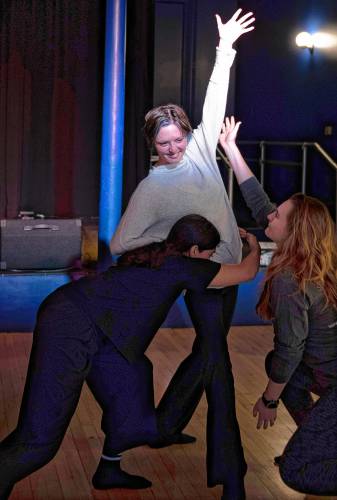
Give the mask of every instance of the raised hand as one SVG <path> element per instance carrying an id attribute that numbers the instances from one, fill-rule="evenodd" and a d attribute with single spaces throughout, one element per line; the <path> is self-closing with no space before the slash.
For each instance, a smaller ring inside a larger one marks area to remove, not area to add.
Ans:
<path id="1" fill-rule="evenodd" d="M 222 130 L 220 135 L 219 137 L 219 141 L 222 147 L 225 149 L 226 145 L 230 145 L 231 143 L 235 143 L 238 131 L 241 124 L 241 122 L 235 122 L 235 119 L 232 115 L 230 118 L 228 117 L 225 118 L 225 121 L 222 126 Z"/>
<path id="2" fill-rule="evenodd" d="M 231 46 L 241 35 L 254 29 L 254 26 L 249 26 L 253 23 L 255 19 L 252 12 L 248 12 L 241 17 L 239 17 L 243 9 L 238 9 L 229 21 L 223 24 L 220 17 L 217 13 L 216 18 L 219 33 L 220 41 L 220 45 Z"/>
<path id="3" fill-rule="evenodd" d="M 238 182 L 240 184 L 246 180 L 254 175 L 245 161 L 240 152 L 236 144 L 236 138 L 238 130 L 242 122 L 236 122 L 233 116 L 230 118 L 226 117 L 224 123 L 222 127 L 222 131 L 219 137 L 219 142 L 224 150 Z"/>

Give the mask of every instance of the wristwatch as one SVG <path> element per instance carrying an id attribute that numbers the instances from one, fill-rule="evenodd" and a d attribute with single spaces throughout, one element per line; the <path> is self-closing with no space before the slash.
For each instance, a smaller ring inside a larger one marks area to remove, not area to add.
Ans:
<path id="1" fill-rule="evenodd" d="M 262 400 L 266 408 L 273 409 L 277 408 L 279 404 L 279 399 L 275 400 L 267 400 L 264 395 L 263 393 L 262 396 Z"/>

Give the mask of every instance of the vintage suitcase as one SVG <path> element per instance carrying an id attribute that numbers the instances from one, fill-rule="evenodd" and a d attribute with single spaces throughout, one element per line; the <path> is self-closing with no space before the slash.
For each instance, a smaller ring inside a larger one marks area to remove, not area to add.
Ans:
<path id="1" fill-rule="evenodd" d="M 62 269 L 72 267 L 75 261 L 81 257 L 81 219 L 4 219 L 0 221 L 0 266 L 2 270 L 9 270 L 13 269 L 24 270 Z"/>

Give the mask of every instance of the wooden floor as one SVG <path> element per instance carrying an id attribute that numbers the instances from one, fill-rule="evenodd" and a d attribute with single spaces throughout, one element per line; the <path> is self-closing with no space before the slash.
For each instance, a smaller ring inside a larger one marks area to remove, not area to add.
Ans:
<path id="1" fill-rule="evenodd" d="M 12 500 L 45 500 L 126 499 L 130 500 L 179 499 L 220 499 L 222 487 L 207 489 L 205 469 L 205 428 L 206 400 L 202 399 L 192 420 L 186 430 L 198 438 L 194 445 L 173 446 L 155 451 L 147 447 L 140 447 L 124 454 L 122 465 L 130 472 L 143 475 L 152 480 L 153 488 L 137 491 L 123 490 L 95 491 L 91 486 L 91 478 L 97 465 L 102 447 L 103 437 L 100 427 L 100 410 L 89 391 L 85 386 L 77 409 L 59 452 L 52 462 L 16 485 L 11 496 Z M 236 386 L 237 410 L 248 467 L 246 482 L 247 499 L 300 499 L 337 498 L 309 496 L 297 493 L 285 486 L 279 477 L 278 470 L 273 464 L 273 457 L 281 453 L 284 446 L 294 430 L 294 425 L 282 406 L 278 413 L 278 421 L 272 429 L 256 431 L 256 421 L 252 418 L 252 407 L 264 387 L 265 381 L 263 366 L 264 354 L 270 349 L 272 340 L 271 329 L 268 325 L 252 327 L 232 327 L 230 335 L 230 347 Z M 0 439 L 15 427 L 25 377 L 32 336 L 28 334 L 2 333 L 0 337 Z M 161 329 L 147 352 L 154 364 L 155 393 L 157 401 L 162 394 L 178 363 L 190 350 L 194 335 L 193 329 Z"/>

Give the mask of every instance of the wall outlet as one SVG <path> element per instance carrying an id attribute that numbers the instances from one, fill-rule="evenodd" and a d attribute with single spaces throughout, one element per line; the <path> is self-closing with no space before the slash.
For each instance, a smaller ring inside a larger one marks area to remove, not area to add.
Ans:
<path id="1" fill-rule="evenodd" d="M 324 135 L 327 136 L 332 136 L 333 132 L 333 126 L 331 125 L 325 125 L 324 128 Z"/>

